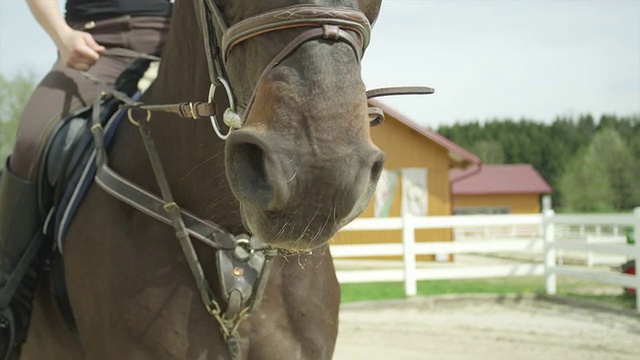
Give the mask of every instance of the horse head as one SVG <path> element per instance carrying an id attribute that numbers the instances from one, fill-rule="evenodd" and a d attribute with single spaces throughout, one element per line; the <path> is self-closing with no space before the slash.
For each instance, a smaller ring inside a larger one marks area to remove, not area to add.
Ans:
<path id="1" fill-rule="evenodd" d="M 209 5 L 209 11 L 217 12 L 224 24 L 215 26 L 221 47 L 220 62 L 228 78 L 230 96 L 234 101 L 243 125 L 228 136 L 225 151 L 226 175 L 233 193 L 239 202 L 244 225 L 264 242 L 277 247 L 298 250 L 309 250 L 324 244 L 342 227 L 362 213 L 369 202 L 385 161 L 384 153 L 372 143 L 369 130 L 370 122 L 365 88 L 361 76 L 360 59 L 369 41 L 370 25 L 378 15 L 381 1 L 341 1 L 338 8 L 333 1 L 318 5 L 296 5 L 299 1 L 246 2 L 219 0 Z"/>

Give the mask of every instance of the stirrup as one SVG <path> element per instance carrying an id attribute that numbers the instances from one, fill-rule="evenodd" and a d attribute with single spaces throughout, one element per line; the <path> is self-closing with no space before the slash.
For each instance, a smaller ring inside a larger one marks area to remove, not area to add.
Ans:
<path id="1" fill-rule="evenodd" d="M 0 309 L 8 308 L 11 301 L 15 296 L 25 277 L 25 276 L 36 260 L 41 251 L 45 242 L 44 235 L 37 234 L 31 241 L 12 273 L 8 277 L 0 289 Z"/>
<path id="2" fill-rule="evenodd" d="M 3 335 L 0 339 L 0 360 L 9 360 L 15 345 L 16 333 L 15 319 L 14 319 L 12 311 L 9 308 L 0 310 L 0 334 L 6 335 L 7 334 L 9 335 L 8 340 Z M 4 341 L 7 341 L 5 344 Z M 6 345 L 6 349 L 4 348 Z"/>

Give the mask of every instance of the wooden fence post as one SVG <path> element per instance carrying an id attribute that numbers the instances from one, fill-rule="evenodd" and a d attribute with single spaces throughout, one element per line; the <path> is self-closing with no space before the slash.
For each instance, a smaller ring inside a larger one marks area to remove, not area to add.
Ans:
<path id="1" fill-rule="evenodd" d="M 543 231 L 544 241 L 545 263 L 545 289 L 547 294 L 554 295 L 557 293 L 557 286 L 556 275 L 553 269 L 556 265 L 556 250 L 554 246 L 555 236 L 555 225 L 553 219 L 555 214 L 553 209 L 545 209 L 543 213 Z"/>
<path id="2" fill-rule="evenodd" d="M 416 262 L 415 235 L 415 224 L 413 220 L 413 216 L 407 212 L 402 215 L 403 226 L 402 230 L 403 252 L 404 274 L 404 285 L 405 295 L 409 297 L 417 296 Z"/>
<path id="3" fill-rule="evenodd" d="M 600 237 L 602 236 L 602 226 L 598 223 L 595 228 L 595 236 L 586 236 L 586 243 L 589 244 L 593 243 L 595 239 L 596 243 L 601 241 Z M 595 262 L 595 256 L 596 256 L 593 251 L 588 251 L 587 254 L 587 266 L 588 268 L 592 268 Z"/>

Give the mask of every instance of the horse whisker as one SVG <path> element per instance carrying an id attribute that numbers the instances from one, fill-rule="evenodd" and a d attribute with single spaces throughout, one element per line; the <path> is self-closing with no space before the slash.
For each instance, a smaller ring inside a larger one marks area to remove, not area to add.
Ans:
<path id="1" fill-rule="evenodd" d="M 298 172 L 297 171 L 293 173 L 293 174 L 290 178 L 286 180 L 282 180 L 272 177 L 268 178 L 271 180 L 276 181 L 274 182 L 285 183 L 292 182 L 297 176 Z"/>
<path id="2" fill-rule="evenodd" d="M 209 162 L 212 161 L 218 157 L 222 153 L 217 153 L 219 154 L 214 154 L 214 155 L 206 159 L 195 166 L 190 170 L 183 176 L 178 178 L 178 180 L 184 180 L 187 178 L 194 172 L 199 168 Z"/>

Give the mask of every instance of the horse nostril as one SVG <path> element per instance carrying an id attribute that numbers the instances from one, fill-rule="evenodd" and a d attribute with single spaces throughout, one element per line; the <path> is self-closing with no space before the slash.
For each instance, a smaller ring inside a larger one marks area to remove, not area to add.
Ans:
<path id="1" fill-rule="evenodd" d="M 262 205 L 268 204 L 272 196 L 272 188 L 268 180 L 265 165 L 266 156 L 264 150 L 258 145 L 251 143 L 235 143 L 228 153 L 231 169 L 230 175 L 234 177 L 233 183 L 235 184 L 237 193 L 242 197 L 250 196 L 252 200 Z"/>
<path id="2" fill-rule="evenodd" d="M 375 159 L 371 168 L 370 177 L 370 178 L 373 183 L 377 182 L 380 176 L 383 169 L 386 158 L 384 154 L 384 153 L 381 152 L 377 155 L 376 155 Z"/>

